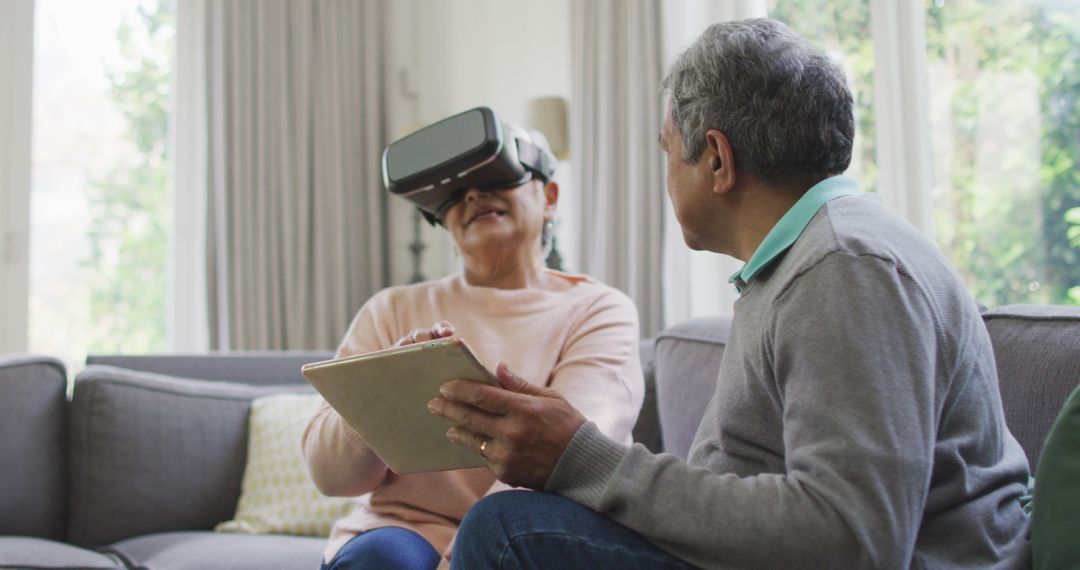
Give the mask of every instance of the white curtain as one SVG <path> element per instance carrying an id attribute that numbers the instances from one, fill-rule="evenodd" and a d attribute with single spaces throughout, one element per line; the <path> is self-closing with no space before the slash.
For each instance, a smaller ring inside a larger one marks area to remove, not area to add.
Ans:
<path id="1" fill-rule="evenodd" d="M 370 295 L 387 285 L 386 203 L 379 176 L 378 159 L 386 140 L 382 97 L 383 7 L 382 0 L 221 0 L 206 3 L 207 185 L 208 194 L 206 256 L 210 348 L 224 350 L 249 349 L 329 349 L 337 345 L 355 311 Z"/>
<path id="2" fill-rule="evenodd" d="M 871 0 L 870 4 L 874 57 L 874 114 L 876 122 L 876 155 L 879 172 L 878 192 L 886 203 L 929 238 L 933 240 L 933 184 L 928 89 L 925 36 L 925 6 L 919 2 L 895 2 L 891 0 Z"/>
<path id="3" fill-rule="evenodd" d="M 572 60 L 571 151 L 574 168 L 573 186 L 578 189 L 580 227 L 577 233 L 580 270 L 625 292 L 638 305 L 642 335 L 653 336 L 663 325 L 661 279 L 664 194 L 663 187 L 663 159 L 657 143 L 663 109 L 658 90 L 662 70 L 660 0 L 597 0 L 572 3 Z"/>

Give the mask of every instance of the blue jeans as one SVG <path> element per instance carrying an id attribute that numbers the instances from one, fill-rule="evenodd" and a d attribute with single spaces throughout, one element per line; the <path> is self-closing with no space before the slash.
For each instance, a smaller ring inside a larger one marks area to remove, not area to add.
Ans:
<path id="1" fill-rule="evenodd" d="M 571 500 L 543 492 L 508 491 L 491 495 L 480 501 L 469 510 L 459 529 L 452 555 L 452 568 L 456 570 L 495 569 L 530 569 L 553 568 L 561 570 L 615 568 L 621 570 L 648 569 L 668 569 L 691 570 L 695 567 L 661 550 L 633 531 Z"/>
<path id="2" fill-rule="evenodd" d="M 344 545 L 330 562 L 321 564 L 322 570 L 383 569 L 434 570 L 440 562 L 441 556 L 422 536 L 411 530 L 395 527 L 383 527 L 359 534 Z"/>

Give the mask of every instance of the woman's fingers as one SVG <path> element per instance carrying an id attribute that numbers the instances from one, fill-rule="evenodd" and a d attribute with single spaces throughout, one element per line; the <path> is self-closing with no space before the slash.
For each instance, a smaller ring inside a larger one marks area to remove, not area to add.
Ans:
<path id="1" fill-rule="evenodd" d="M 430 329 L 413 329 L 405 336 L 400 339 L 396 344 L 396 346 L 404 346 L 426 341 L 432 338 Z"/>
<path id="2" fill-rule="evenodd" d="M 443 338 L 453 336 L 455 332 L 453 325 L 447 321 L 438 321 L 431 329 L 432 338 Z"/>
<path id="3" fill-rule="evenodd" d="M 394 346 L 404 346 L 452 336 L 456 333 L 452 324 L 446 321 L 439 321 L 429 328 L 425 329 L 418 328 L 412 330 L 398 341 Z"/>

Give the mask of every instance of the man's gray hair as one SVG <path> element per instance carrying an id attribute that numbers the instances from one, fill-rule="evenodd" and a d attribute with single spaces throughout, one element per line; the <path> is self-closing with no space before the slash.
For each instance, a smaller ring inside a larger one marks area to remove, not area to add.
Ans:
<path id="1" fill-rule="evenodd" d="M 671 118 L 682 139 L 684 162 L 698 161 L 706 145 L 706 132 L 711 129 L 722 131 L 732 145 L 738 170 L 753 172 L 765 183 L 803 175 L 825 176 L 842 173 L 850 164 L 854 134 L 852 100 L 842 70 L 821 51 L 798 36 L 782 23 L 767 18 L 713 24 L 680 56 L 663 82 L 663 87 L 670 95 Z"/>

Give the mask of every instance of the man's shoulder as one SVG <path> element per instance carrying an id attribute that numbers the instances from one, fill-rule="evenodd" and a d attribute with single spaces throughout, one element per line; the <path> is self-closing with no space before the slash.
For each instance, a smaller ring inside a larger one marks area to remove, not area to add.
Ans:
<path id="1" fill-rule="evenodd" d="M 873 305 L 922 306 L 936 323 L 976 322 L 978 314 L 977 306 L 959 276 L 937 246 L 911 225 L 894 214 L 874 196 L 858 195 L 835 199 L 826 205 L 812 221 L 770 277 L 769 294 L 758 300 L 778 308 L 776 302 L 785 299 L 814 299 L 824 295 L 838 296 L 853 306 L 863 302 Z M 797 310 L 814 310 L 803 302 Z M 949 328 L 966 330 L 971 327 L 957 325 Z"/>
<path id="2" fill-rule="evenodd" d="M 829 258 L 846 258 L 856 263 L 860 258 L 874 259 L 892 266 L 900 272 L 911 275 L 926 273 L 927 269 L 949 273 L 948 263 L 937 247 L 910 224 L 894 214 L 874 194 L 861 194 L 834 199 L 823 207 L 808 225 L 789 253 L 788 273 L 801 273 Z"/>
<path id="3" fill-rule="evenodd" d="M 908 255 L 936 249 L 930 241 L 923 236 L 911 225 L 889 210 L 876 194 L 861 194 L 836 199 L 825 205 L 808 226 L 805 233 L 808 245 L 823 248 L 830 253 L 834 251 L 855 255 L 871 255 L 901 263 Z"/>
<path id="4" fill-rule="evenodd" d="M 959 277 L 938 247 L 909 224 L 888 210 L 876 196 L 864 194 L 837 198 L 822 207 L 782 259 L 762 275 L 763 281 L 752 302 L 755 306 L 759 303 L 775 308 L 778 300 L 790 298 L 797 291 L 805 294 L 807 290 L 844 297 L 863 295 L 885 302 L 912 295 L 929 304 L 933 313 L 942 314 L 968 304 L 972 299 Z"/>

